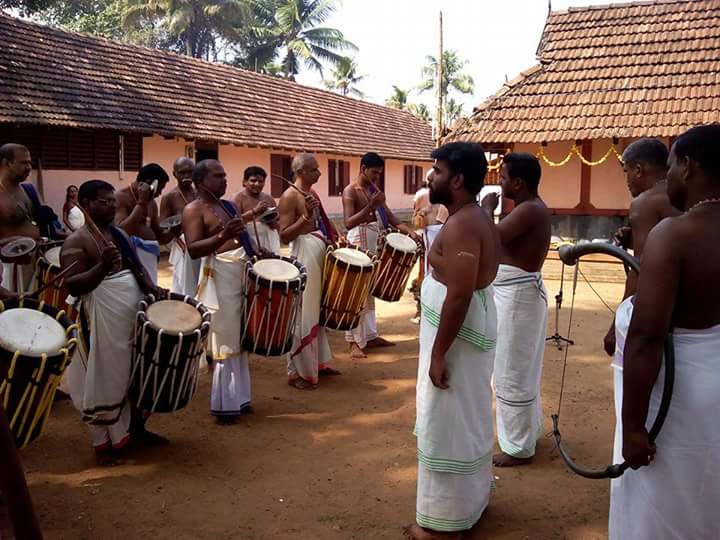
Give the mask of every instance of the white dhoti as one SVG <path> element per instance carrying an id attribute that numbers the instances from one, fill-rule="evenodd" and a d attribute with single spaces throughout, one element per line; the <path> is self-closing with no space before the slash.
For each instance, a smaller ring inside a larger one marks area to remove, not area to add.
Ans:
<path id="1" fill-rule="evenodd" d="M 616 425 L 613 454 L 613 463 L 620 463 L 623 461 L 622 454 L 622 424 L 621 420 L 622 412 L 623 372 L 623 353 L 628 330 L 634 306 L 632 302 L 633 297 L 628 297 L 618 307 L 615 314 L 615 325 L 616 347 L 612 363 L 613 372 L 614 400 L 616 420 Z M 611 482 L 611 492 L 615 484 Z"/>
<path id="2" fill-rule="evenodd" d="M 184 234 L 173 240 L 170 245 L 170 252 L 168 262 L 173 268 L 173 274 L 172 285 L 170 290 L 175 293 L 193 297 L 196 293 L 201 263 L 201 259 L 195 259 L 191 258 L 187 250 L 184 240 Z"/>
<path id="3" fill-rule="evenodd" d="M 296 323 L 293 345 L 291 352 L 288 356 L 288 377 L 291 381 L 300 378 L 312 384 L 318 384 L 318 371 L 329 366 L 332 356 L 325 329 L 319 325 L 321 305 L 323 268 L 326 249 L 325 241 L 313 234 L 306 234 L 298 237 L 291 243 L 291 254 L 306 267 L 307 275 L 306 287 L 302 299 L 301 312 Z"/>
<path id="4" fill-rule="evenodd" d="M 242 316 L 244 303 L 243 286 L 248 259 L 242 247 L 222 254 L 203 257 L 197 299 L 209 309 L 212 315 L 210 341 L 215 363 L 211 394 L 211 413 L 216 416 L 238 416 L 242 409 L 251 404 L 251 384 L 249 366 L 249 353 L 242 350 L 241 344 L 242 334 Z"/>
<path id="5" fill-rule="evenodd" d="M 357 328 L 345 333 L 347 343 L 356 343 L 362 350 L 366 347 L 368 342 L 378 337 L 375 307 L 375 300 L 370 291 Z M 369 252 L 375 254 L 377 250 L 378 232 L 379 228 L 377 223 L 363 224 L 348 231 L 347 238 L 349 243 Z"/>
<path id="6" fill-rule="evenodd" d="M 418 476 L 416 520 L 419 525 L 437 531 L 461 531 L 469 529 L 477 522 L 487 505 L 493 481 L 492 468 L 492 452 L 494 444 L 491 381 L 495 354 L 496 316 L 492 287 L 475 292 L 462 327 L 446 355 L 449 389 L 442 390 L 435 387 L 429 377 L 431 355 L 447 290 L 445 286 L 428 274 L 422 285 L 422 313 L 416 402 L 417 414 L 415 430 L 418 448 Z"/>
<path id="7" fill-rule="evenodd" d="M 505 454 L 518 458 L 528 458 L 534 455 L 536 442 L 543 432 L 543 417 L 540 391 L 547 320 L 547 298 L 540 273 L 531 273 L 513 266 L 501 264 L 494 282 L 494 297 L 497 308 L 498 321 L 494 379 L 496 399 L 496 415 L 499 446 Z"/>
<path id="8" fill-rule="evenodd" d="M 671 539 L 714 540 L 720 538 L 720 520 L 717 513 L 720 508 L 720 425 L 717 414 L 720 409 L 720 371 L 718 367 L 718 356 L 720 349 L 720 325 L 704 330 L 674 329 L 675 353 L 675 379 L 672 399 L 667 418 L 655 442 L 657 452 L 651 464 L 638 470 L 628 470 L 619 478 L 611 481 L 611 494 L 609 536 L 610 540 L 646 540 Z M 656 417 L 664 385 L 664 365 L 651 395 L 647 424 L 648 429 Z"/>
<path id="9" fill-rule="evenodd" d="M 1 286 L 11 292 L 19 294 L 25 293 L 31 289 L 34 276 L 34 264 L 22 264 L 8 263 L 2 262 L 2 275 Z"/>
<path id="10" fill-rule="evenodd" d="M 147 271 L 153 283 L 157 285 L 158 267 L 158 262 L 160 255 L 160 246 L 158 241 L 154 240 L 145 240 L 135 236 L 131 236 L 132 242 L 136 249 L 137 254 L 140 261 Z"/>
<path id="11" fill-rule="evenodd" d="M 90 331 L 89 343 L 82 341 L 68 369 L 68 385 L 74 405 L 82 414 L 84 421 L 89 424 L 94 446 L 98 449 L 109 445 L 120 447 L 127 443 L 131 412 L 126 397 L 130 380 L 132 347 L 134 335 L 134 325 L 139 303 L 143 295 L 131 270 L 124 270 L 104 279 L 96 289 L 82 298 L 82 309 Z"/>
<path id="12" fill-rule="evenodd" d="M 278 254 L 280 253 L 281 245 L 278 230 L 271 227 L 261 221 L 256 221 L 255 224 L 248 224 L 248 231 L 254 241 L 259 242 L 259 246 L 263 249 L 272 253 Z"/>
<path id="13" fill-rule="evenodd" d="M 443 224 L 438 224 L 425 227 L 422 234 L 424 243 L 425 251 L 424 263 L 425 267 L 425 275 L 432 271 L 427 255 L 430 251 L 432 244 L 442 228 Z"/>

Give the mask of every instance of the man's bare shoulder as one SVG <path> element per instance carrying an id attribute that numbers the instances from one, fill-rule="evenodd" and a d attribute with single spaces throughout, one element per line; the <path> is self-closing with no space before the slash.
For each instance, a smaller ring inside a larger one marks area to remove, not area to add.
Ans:
<path id="1" fill-rule="evenodd" d="M 275 199 L 269 194 L 265 192 L 261 192 L 259 196 L 259 200 L 266 202 L 272 206 L 276 205 Z"/>
<path id="2" fill-rule="evenodd" d="M 284 191 L 279 200 L 286 203 L 291 204 L 295 202 L 303 200 L 303 195 L 295 189 L 289 188 Z"/>
<path id="3" fill-rule="evenodd" d="M 85 227 L 81 227 L 81 228 L 75 231 L 68 236 L 63 243 L 61 253 L 65 253 L 69 250 L 80 248 L 84 248 L 92 239 L 89 233 Z"/>
<path id="4" fill-rule="evenodd" d="M 343 197 L 354 198 L 356 197 L 356 192 L 358 188 L 357 183 L 355 180 L 351 182 L 343 189 L 342 195 Z"/>

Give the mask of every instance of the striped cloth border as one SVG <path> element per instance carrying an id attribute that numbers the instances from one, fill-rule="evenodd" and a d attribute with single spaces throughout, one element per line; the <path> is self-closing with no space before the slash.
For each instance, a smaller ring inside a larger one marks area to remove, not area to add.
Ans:
<path id="1" fill-rule="evenodd" d="M 469 530 L 471 528 L 478 522 L 484 509 L 484 507 L 474 515 L 465 519 L 455 520 L 433 517 L 416 511 L 416 523 L 422 527 L 441 532 L 452 532 Z"/>
<path id="2" fill-rule="evenodd" d="M 467 327 L 463 326 L 458 333 L 458 337 L 476 346 L 484 351 L 492 350 L 496 344 L 496 340 L 492 339 L 477 331 Z M 438 329 L 440 322 L 440 313 L 434 310 L 424 303 L 422 303 L 422 316 L 432 325 Z M 485 303 L 484 297 L 482 302 Z"/>
<path id="3" fill-rule="evenodd" d="M 419 463 L 427 469 L 436 472 L 443 472 L 464 475 L 470 475 L 475 474 L 483 468 L 491 463 L 492 457 L 492 452 L 480 457 L 475 460 L 469 461 L 456 460 L 443 458 L 433 458 L 424 454 L 418 447 L 417 454 Z"/>

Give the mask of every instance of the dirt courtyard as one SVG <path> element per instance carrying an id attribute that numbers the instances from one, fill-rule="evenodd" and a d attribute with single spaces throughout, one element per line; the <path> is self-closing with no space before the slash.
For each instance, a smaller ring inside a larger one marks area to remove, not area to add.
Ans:
<path id="1" fill-rule="evenodd" d="M 187 409 L 170 415 L 154 415 L 147 426 L 171 439 L 170 447 L 143 451 L 122 465 L 104 469 L 95 465 L 89 435 L 69 401 L 57 403 L 43 437 L 20 453 L 44 534 L 50 539 L 302 539 L 402 539 L 401 526 L 414 521 L 416 465 L 415 441 L 413 435 L 418 326 L 409 322 L 415 311 L 409 294 L 396 304 L 378 303 L 379 330 L 398 346 L 373 352 L 365 361 L 351 362 L 341 333 L 331 333 L 331 345 L 342 376 L 323 379 L 316 391 L 297 391 L 286 384 L 284 359 L 253 359 L 251 363 L 254 415 L 244 417 L 236 426 L 218 426 L 209 414 L 210 375 L 204 372 L 194 400 Z M 606 539 L 609 482 L 586 480 L 569 473 L 549 438 L 540 441 L 534 465 L 513 470 L 495 469 L 497 487 L 486 513 L 471 538 L 524 539 Z M 612 316 L 582 278 L 578 281 L 570 349 L 561 424 L 566 446 L 581 464 L 597 467 L 609 464 L 613 437 L 612 374 L 600 344 Z M 616 265 L 583 263 L 582 270 L 600 295 L 614 308 L 622 294 L 622 269 Z M 548 432 L 557 406 L 564 352 L 547 345 L 542 393 Z M 545 274 L 550 303 L 548 334 L 554 331 L 554 297 L 559 287 L 559 263 L 547 262 Z M 566 270 L 560 333 L 566 335 L 572 288 L 571 269 Z"/>

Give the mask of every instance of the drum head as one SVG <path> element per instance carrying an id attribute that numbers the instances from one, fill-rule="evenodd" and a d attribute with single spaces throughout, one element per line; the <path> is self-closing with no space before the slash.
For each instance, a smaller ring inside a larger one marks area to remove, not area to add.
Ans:
<path id="1" fill-rule="evenodd" d="M 147 318 L 154 326 L 167 332 L 176 334 L 181 332 L 185 334 L 192 332 L 200 327 L 202 323 L 202 317 L 199 311 L 191 305 L 181 301 L 175 300 L 163 300 L 151 304 L 147 309 L 146 314 Z"/>
<path id="2" fill-rule="evenodd" d="M 261 278 L 271 281 L 289 281 L 299 278 L 300 272 L 296 266 L 284 260 L 270 258 L 256 261 L 253 265 L 254 272 Z"/>
<path id="3" fill-rule="evenodd" d="M 386 237 L 386 243 L 396 250 L 408 253 L 414 253 L 418 248 L 417 244 L 410 236 L 400 233 L 388 233 Z"/>
<path id="4" fill-rule="evenodd" d="M 338 260 L 353 266 L 357 266 L 361 267 L 372 266 L 372 260 L 364 252 L 351 248 L 337 248 L 332 253 Z"/>
<path id="5" fill-rule="evenodd" d="M 52 266 L 60 268 L 60 258 L 61 246 L 57 246 L 50 249 L 45 252 L 44 257 L 49 263 Z"/>
<path id="6" fill-rule="evenodd" d="M 32 252 L 36 248 L 36 243 L 32 238 L 26 237 L 22 237 L 9 242 L 0 250 L 0 254 L 3 259 L 11 260 L 15 258 L 20 258 Z"/>
<path id="7" fill-rule="evenodd" d="M 0 344 L 5 349 L 12 352 L 18 351 L 25 356 L 40 357 L 44 354 L 54 357 L 67 343 L 66 332 L 62 325 L 52 317 L 38 310 L 25 308 L 14 308 L 0 313 Z"/>

